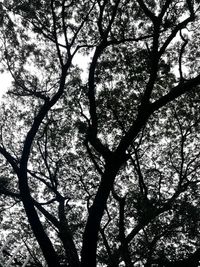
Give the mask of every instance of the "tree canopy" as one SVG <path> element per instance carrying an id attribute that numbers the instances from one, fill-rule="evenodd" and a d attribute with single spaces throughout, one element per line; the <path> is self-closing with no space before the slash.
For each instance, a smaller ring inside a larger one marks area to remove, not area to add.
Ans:
<path id="1" fill-rule="evenodd" d="M 13 236 L 13 248 L 21 240 L 30 254 L 30 259 L 26 266 L 72 267 L 105 266 L 111 267 L 160 266 L 172 267 L 179 266 L 199 266 L 200 256 L 200 111 L 200 0 L 167 0 L 163 1 L 149 0 L 93 0 L 89 1 L 77 0 L 17 0 L 5 0 L 0 3 L 0 70 L 9 72 L 12 78 L 12 85 L 1 102 L 0 119 L 0 247 L 5 243 L 6 235 Z M 24 253 L 19 253 L 14 260 L 16 265 L 22 266 L 25 258 Z M 10 248 L 5 248 L 4 255 L 8 257 Z"/>

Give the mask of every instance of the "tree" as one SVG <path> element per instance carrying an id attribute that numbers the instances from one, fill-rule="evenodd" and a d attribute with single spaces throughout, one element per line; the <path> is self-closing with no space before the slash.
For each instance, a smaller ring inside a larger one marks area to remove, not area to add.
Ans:
<path id="1" fill-rule="evenodd" d="M 15 229 L 20 238 L 28 242 L 33 255 L 39 255 L 40 262 L 31 263 L 52 267 L 63 266 L 77 267 L 96 266 L 150 266 L 154 264 L 161 266 L 197 266 L 200 259 L 199 229 L 199 153 L 199 86 L 200 82 L 199 63 L 199 1 L 146 1 L 112 0 L 83 1 L 53 0 L 49 1 L 7 0 L 0 4 L 1 20 L 1 56 L 2 70 L 7 69 L 12 76 L 13 84 L 6 96 L 1 108 L 1 141 L 0 150 L 1 186 L 2 228 L 9 228 L 10 233 Z M 89 58 L 88 69 L 81 73 L 81 66 L 74 63 L 81 54 L 84 61 Z M 8 211 L 15 217 L 9 221 Z"/>

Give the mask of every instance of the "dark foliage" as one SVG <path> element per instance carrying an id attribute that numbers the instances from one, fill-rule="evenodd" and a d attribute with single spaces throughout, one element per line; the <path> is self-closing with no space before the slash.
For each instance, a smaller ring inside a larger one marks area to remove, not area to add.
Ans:
<path id="1" fill-rule="evenodd" d="M 200 79 L 200 40 L 199 29 L 200 1 L 104 0 L 85 1 L 51 0 L 47 1 L 37 0 L 5 0 L 0 5 L 0 24 L 1 70 L 11 73 L 12 85 L 1 103 L 0 140 L 0 191 L 1 245 L 5 242 L 6 234 L 13 235 L 13 247 L 21 240 L 25 245 L 31 256 L 28 266 L 70 267 L 121 266 L 129 267 L 134 266 L 198 266 L 200 259 L 200 193 L 199 182 L 200 166 L 199 162 L 200 150 L 200 95 L 199 91 Z M 24 259 L 23 253 L 17 253 L 14 264 L 22 266 Z M 11 254 L 12 246 L 5 251 Z"/>

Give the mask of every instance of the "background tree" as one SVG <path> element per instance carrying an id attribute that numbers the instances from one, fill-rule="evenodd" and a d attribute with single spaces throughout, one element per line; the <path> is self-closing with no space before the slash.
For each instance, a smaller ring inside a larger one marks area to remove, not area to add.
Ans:
<path id="1" fill-rule="evenodd" d="M 1 2 L 1 56 L 2 70 L 7 69 L 12 76 L 13 84 L 1 105 L 1 130 L 0 163 L 1 173 L 0 180 L 2 228 L 26 241 L 32 256 L 31 264 L 54 267 L 59 266 L 81 267 L 90 266 L 130 266 L 158 264 L 160 266 L 197 266 L 200 259 L 199 240 L 199 125 L 199 85 L 200 81 L 199 64 L 199 1 L 131 1 L 127 0 L 77 1 L 60 0 L 42 1 L 8 1 Z M 80 65 L 75 64 L 76 60 L 81 54 L 81 59 L 89 61 L 87 70 L 82 71 Z M 40 259 L 35 261 L 35 254 Z"/>

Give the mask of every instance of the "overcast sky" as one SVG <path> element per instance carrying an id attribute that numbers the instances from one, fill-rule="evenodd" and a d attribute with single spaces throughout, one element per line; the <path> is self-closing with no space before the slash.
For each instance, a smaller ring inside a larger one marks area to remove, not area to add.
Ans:
<path id="1" fill-rule="evenodd" d="M 6 91 L 11 84 L 11 79 L 10 74 L 5 73 L 1 74 L 0 75 L 0 99 L 2 96 Z"/>
<path id="2" fill-rule="evenodd" d="M 74 58 L 73 62 L 74 64 L 78 64 L 83 70 L 83 71 L 82 75 L 81 75 L 83 79 L 87 77 L 87 69 L 88 63 L 90 60 L 90 56 L 84 56 L 79 54 Z M 6 73 L 1 74 L 0 72 L 0 100 L 2 96 L 6 91 L 11 84 L 11 76 L 10 74 L 5 72 Z"/>

